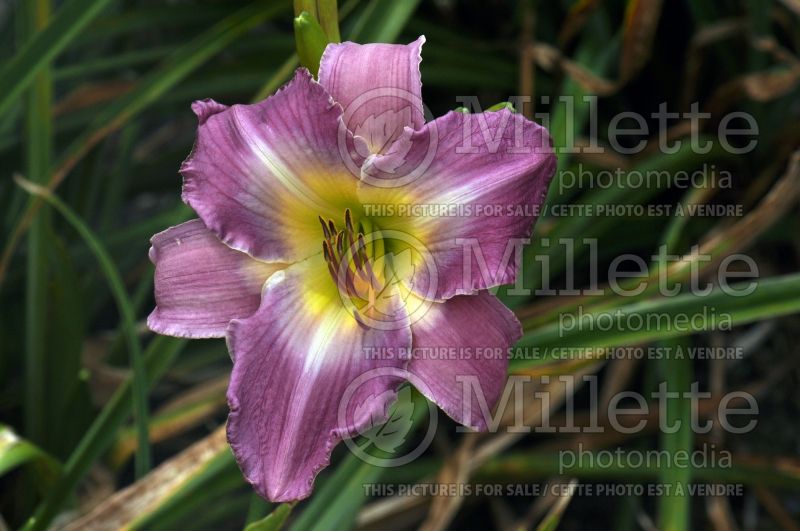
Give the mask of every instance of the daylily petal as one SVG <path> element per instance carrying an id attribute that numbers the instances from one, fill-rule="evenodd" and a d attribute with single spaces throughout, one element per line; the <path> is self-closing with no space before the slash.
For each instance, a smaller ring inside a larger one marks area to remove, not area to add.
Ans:
<path id="1" fill-rule="evenodd" d="M 150 329 L 159 333 L 182 337 L 203 338 L 224 336 L 228 325 L 232 319 L 252 315 L 259 306 L 261 289 L 267 278 L 286 264 L 261 262 L 239 251 L 233 250 L 220 241 L 214 233 L 207 229 L 201 220 L 192 220 L 159 233 L 151 239 L 150 259 L 155 265 L 155 297 L 157 305 L 147 320 Z"/>
<path id="2" fill-rule="evenodd" d="M 351 203 L 355 195 L 356 176 L 345 165 L 340 147 L 346 156 L 351 139 L 340 134 L 341 109 L 305 69 L 299 69 L 292 80 L 276 94 L 257 104 L 225 107 L 209 100 L 192 105 L 200 121 L 195 148 L 180 170 L 184 177 L 183 198 L 198 214 L 208 227 L 230 246 L 262 259 L 289 262 L 301 260 L 319 251 L 319 216 L 340 218 L 344 205 Z"/>
<path id="3" fill-rule="evenodd" d="M 355 434 L 385 417 L 390 400 L 403 378 L 391 375 L 371 379 L 356 388 L 341 413 L 340 404 L 349 385 L 359 376 L 376 367 L 403 367 L 411 344 L 411 333 L 407 323 L 392 330 L 376 330 L 359 324 L 331 291 L 332 282 L 322 258 L 314 257 L 273 275 L 265 286 L 260 308 L 251 318 L 231 322 L 228 339 L 235 360 L 227 397 L 231 410 L 228 421 L 228 439 L 243 473 L 259 494 L 273 501 L 292 501 L 310 495 L 313 480 L 319 470 L 328 464 L 333 447 L 344 437 Z M 405 353 L 386 360 L 386 352 Z"/>
<path id="4" fill-rule="evenodd" d="M 344 122 L 349 130 L 365 140 L 368 151 L 360 154 L 365 157 L 372 153 L 382 153 L 403 131 L 404 127 L 420 128 L 425 122 L 421 93 L 421 79 L 419 67 L 421 60 L 421 48 L 425 40 L 424 36 L 409 45 L 340 43 L 328 45 L 322 57 L 318 80 L 344 109 Z"/>
<path id="5" fill-rule="evenodd" d="M 209 117 L 219 113 L 228 109 L 228 106 L 215 101 L 215 100 L 208 98 L 209 99 L 199 100 L 192 103 L 191 107 L 196 116 L 197 116 L 199 125 L 203 125 Z"/>
<path id="6" fill-rule="evenodd" d="M 406 131 L 407 148 L 391 154 L 375 156 L 363 165 L 359 194 L 367 212 L 377 203 L 375 221 L 383 229 L 391 229 L 411 233 L 423 243 L 435 262 L 437 279 L 429 278 L 430 268 L 421 263 L 416 267 L 414 291 L 425 296 L 418 288 L 435 286 L 435 299 L 440 300 L 515 281 L 518 267 L 514 247 L 529 237 L 556 167 L 556 161 L 547 131 L 539 125 L 507 110 L 477 114 L 450 113 L 426 125 L 419 132 Z M 389 205 L 395 209 L 383 217 L 379 207 Z"/>
<path id="7" fill-rule="evenodd" d="M 423 318 L 412 324 L 412 357 L 407 369 L 413 378 L 423 380 L 419 390 L 459 423 L 477 430 L 486 430 L 487 422 L 482 407 L 492 411 L 503 391 L 508 363 L 508 350 L 521 336 L 521 326 L 512 312 L 486 290 L 477 294 L 456 296 L 442 303 L 434 303 Z M 465 403 L 465 396 L 469 396 L 469 402 Z"/>

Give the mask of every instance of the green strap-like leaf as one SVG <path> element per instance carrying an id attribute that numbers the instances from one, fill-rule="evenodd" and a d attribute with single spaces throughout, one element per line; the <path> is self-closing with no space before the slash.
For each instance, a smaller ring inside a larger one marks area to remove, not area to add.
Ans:
<path id="1" fill-rule="evenodd" d="M 570 323 L 555 322 L 530 331 L 517 344 L 521 347 L 535 347 L 544 352 L 549 348 L 562 347 L 578 348 L 587 347 L 614 347 L 689 335 L 693 333 L 718 328 L 720 324 L 733 326 L 787 314 L 800 312 L 800 274 L 791 274 L 773 278 L 758 280 L 756 288 L 747 296 L 737 296 L 734 291 L 725 292 L 719 288 L 705 297 L 690 293 L 669 298 L 664 297 L 626 305 L 611 310 L 587 311 L 583 313 L 584 325 L 580 326 L 576 315 L 574 326 Z M 675 317 L 695 317 L 691 326 L 625 326 L 634 314 L 636 324 L 669 319 L 672 324 Z M 512 371 L 538 363 L 541 359 L 518 359 L 512 361 Z M 588 326 L 589 321 L 597 323 L 599 314 L 606 314 L 604 327 Z M 734 284 L 729 287 L 740 292 L 744 286 Z M 609 325 L 609 319 L 614 321 Z"/>
<path id="2" fill-rule="evenodd" d="M 349 39 L 358 42 L 368 43 L 373 42 L 394 42 L 401 32 L 419 4 L 421 0 L 406 0 L 402 1 L 392 0 L 372 0 L 365 8 L 348 35 Z"/>
<path id="3" fill-rule="evenodd" d="M 43 480 L 43 487 L 47 486 L 60 475 L 60 465 L 53 457 L 30 442 L 19 437 L 10 427 L 0 424 L 0 477 L 21 465 L 32 464 L 38 467 L 37 479 Z"/>
<path id="4" fill-rule="evenodd" d="M 277 531 L 282 528 L 282 527 L 292 510 L 293 504 L 284 503 L 280 505 L 267 516 L 260 520 L 252 523 L 246 526 L 245 531 Z"/>
<path id="5" fill-rule="evenodd" d="M 0 116 L 4 115 L 21 94 L 32 82 L 35 75 L 59 54 L 102 10 L 110 0 L 69 0 L 58 11 L 50 24 L 25 45 L 0 71 Z"/>
<path id="6" fill-rule="evenodd" d="M 668 452 L 669 458 L 659 472 L 659 484 L 680 485 L 682 493 L 658 497 L 658 529 L 666 531 L 673 530 L 689 529 L 691 510 L 691 497 L 688 493 L 688 487 L 692 479 L 692 466 L 677 466 L 675 456 L 682 452 L 688 455 L 693 450 L 694 438 L 691 422 L 691 399 L 687 398 L 693 379 L 693 361 L 690 357 L 676 358 L 658 360 L 662 365 L 664 378 L 669 393 L 676 393 L 678 397 L 666 399 L 666 425 L 672 426 L 676 421 L 680 423 L 675 431 L 663 430 L 660 434 L 662 450 Z M 685 338 L 677 338 L 664 342 L 664 345 L 673 348 L 689 348 Z"/>
<path id="7" fill-rule="evenodd" d="M 26 354 L 25 358 L 26 392 L 25 410 L 26 422 L 26 435 L 38 443 L 48 445 L 48 430 L 53 424 L 48 421 L 47 400 L 49 396 L 57 397 L 59 382 L 48 382 L 46 376 L 50 361 L 47 355 L 46 341 L 49 334 L 47 314 L 48 301 L 48 252 L 53 248 L 48 211 L 42 209 L 32 221 L 28 241 L 26 288 L 26 323 L 25 334 Z M 53 93 L 53 84 L 49 63 L 44 63 L 33 78 L 30 89 L 26 95 L 24 110 L 25 136 L 25 169 L 28 179 L 41 184 L 47 179 L 53 142 L 51 116 Z M 23 34 L 29 41 L 37 38 L 50 15 L 50 2 L 24 2 L 20 7 L 20 14 L 26 30 Z M 57 356 L 53 362 L 58 364 L 62 356 Z M 54 388 L 48 390 L 48 384 L 54 384 Z"/>
<path id="8" fill-rule="evenodd" d="M 95 420 L 65 464 L 62 477 L 49 492 L 25 527 L 26 530 L 41 530 L 46 529 L 73 490 L 92 464 L 113 442 L 117 431 L 129 416 L 133 397 L 131 392 L 133 377 L 129 376 L 120 386 Z M 186 339 L 178 339 L 165 336 L 157 336 L 148 346 L 143 357 L 148 386 L 153 384 L 170 366 L 187 343 Z"/>
<path id="9" fill-rule="evenodd" d="M 150 448 L 148 430 L 147 386 L 143 362 L 141 345 L 136 329 L 136 315 L 126 290 L 120 273 L 109 254 L 87 225 L 64 203 L 56 196 L 43 187 L 17 177 L 16 182 L 30 193 L 43 199 L 57 210 L 79 234 L 95 256 L 107 281 L 117 305 L 121 318 L 123 331 L 125 335 L 133 372 L 133 399 L 138 442 L 136 460 L 136 477 L 142 477 L 150 468 Z"/>
<path id="10" fill-rule="evenodd" d="M 563 515 L 576 490 L 577 484 L 577 480 L 572 480 L 565 489 L 566 492 L 562 493 L 537 527 L 535 531 L 556 531 Z"/>
<path id="11" fill-rule="evenodd" d="M 257 0 L 230 15 L 181 47 L 164 62 L 139 81 L 135 88 L 99 111 L 90 126 L 69 144 L 57 163 L 50 181 L 51 187 L 57 186 L 80 159 L 104 138 L 127 123 L 135 116 L 175 87 L 182 80 L 206 61 L 243 34 L 287 9 L 287 5 L 277 0 Z M 27 228 L 26 222 L 39 205 L 36 201 L 27 207 L 6 242 L 0 262 L 0 284 L 19 240 Z M 4 96 L 0 92 L 0 102 Z"/>

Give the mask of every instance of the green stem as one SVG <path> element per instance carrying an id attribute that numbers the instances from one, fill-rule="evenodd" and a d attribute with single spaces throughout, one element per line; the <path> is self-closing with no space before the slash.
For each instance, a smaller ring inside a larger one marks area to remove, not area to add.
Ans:
<path id="1" fill-rule="evenodd" d="M 329 42 L 341 42 L 339 26 L 339 11 L 337 5 L 337 0 L 294 0 L 294 13 L 295 17 L 299 17 L 301 13 L 305 12 L 318 21 L 326 36 Z"/>

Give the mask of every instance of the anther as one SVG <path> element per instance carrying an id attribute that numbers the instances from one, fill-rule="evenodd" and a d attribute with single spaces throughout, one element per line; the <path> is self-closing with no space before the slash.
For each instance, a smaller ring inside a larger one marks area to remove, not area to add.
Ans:
<path id="1" fill-rule="evenodd" d="M 346 208 L 344 216 L 345 220 L 345 226 L 348 232 L 352 233 L 355 232 L 353 228 L 351 212 L 349 208 Z"/>
<path id="2" fill-rule="evenodd" d="M 348 207 L 344 213 L 344 226 L 342 230 L 338 230 L 333 220 L 318 216 L 324 237 L 322 244 L 323 255 L 330 275 L 342 293 L 368 301 L 371 307 L 374 303 L 377 294 L 376 290 L 381 286 L 369 258 L 369 252 L 365 239 L 365 227 L 362 221 L 357 223 L 358 230 L 355 229 L 352 211 Z"/>
<path id="3" fill-rule="evenodd" d="M 357 252 L 363 261 L 368 261 L 367 251 L 366 250 L 366 245 L 363 236 L 360 232 L 358 235 L 358 243 Z"/>
<path id="4" fill-rule="evenodd" d="M 327 240 L 324 240 L 322 243 L 323 252 L 324 258 L 326 262 L 330 262 L 331 261 L 331 257 L 329 249 Z"/>
<path id="5" fill-rule="evenodd" d="M 330 239 L 331 234 L 329 229 L 326 223 L 321 216 L 318 216 L 319 221 L 320 221 L 325 239 Z"/>
<path id="6" fill-rule="evenodd" d="M 339 255 L 342 256 L 344 255 L 344 231 L 340 231 L 337 235 L 336 240 L 336 245 Z"/>

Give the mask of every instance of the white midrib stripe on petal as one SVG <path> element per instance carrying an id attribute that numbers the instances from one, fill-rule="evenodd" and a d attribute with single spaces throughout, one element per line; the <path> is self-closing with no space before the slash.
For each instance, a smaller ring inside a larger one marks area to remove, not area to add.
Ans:
<path id="1" fill-rule="evenodd" d="M 247 133 L 247 128 L 241 115 L 235 106 L 232 108 L 235 121 L 239 124 L 238 130 L 260 162 L 264 165 L 271 174 L 282 183 L 288 192 L 301 201 L 305 203 L 310 209 L 319 211 L 323 206 L 312 198 L 319 196 L 310 188 L 304 185 L 298 176 L 294 176 L 286 166 L 280 162 L 280 159 L 269 146 L 264 144 L 258 139 L 254 138 Z"/>
<path id="2" fill-rule="evenodd" d="M 309 348 L 304 360 L 303 373 L 306 374 L 320 371 L 325 362 L 327 351 L 332 345 L 332 339 L 341 325 L 341 315 L 334 318 L 322 319 L 315 331 L 310 343 Z"/>

